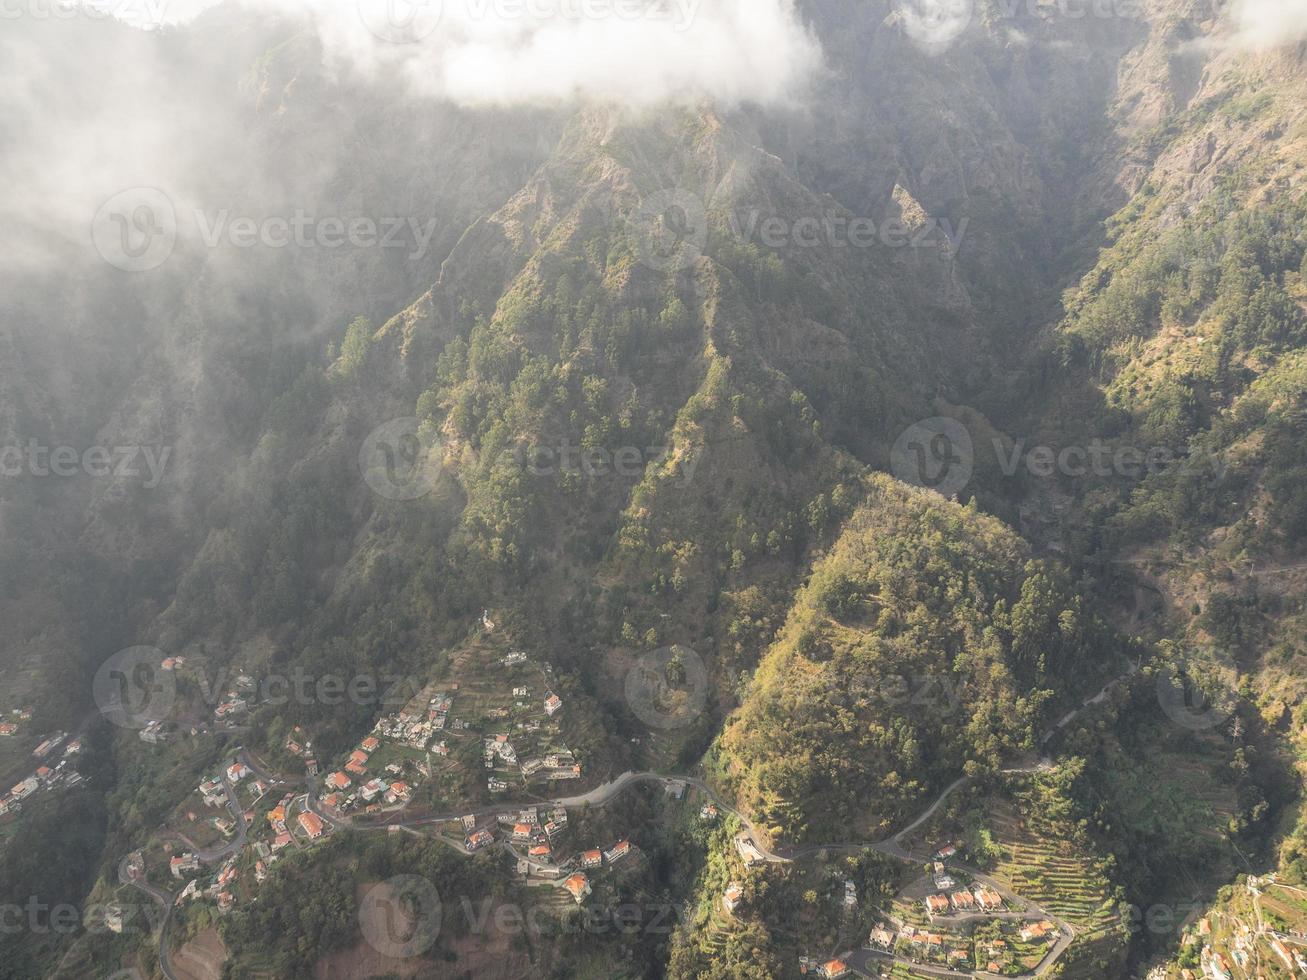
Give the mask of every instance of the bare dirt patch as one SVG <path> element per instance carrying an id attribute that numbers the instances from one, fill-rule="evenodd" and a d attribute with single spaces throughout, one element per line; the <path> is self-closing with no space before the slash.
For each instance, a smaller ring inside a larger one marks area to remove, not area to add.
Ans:
<path id="1" fill-rule="evenodd" d="M 171 964 L 178 980 L 221 980 L 223 965 L 227 958 L 227 951 L 219 936 L 216 928 L 212 927 L 200 933 L 194 938 L 176 950 L 171 957 Z"/>

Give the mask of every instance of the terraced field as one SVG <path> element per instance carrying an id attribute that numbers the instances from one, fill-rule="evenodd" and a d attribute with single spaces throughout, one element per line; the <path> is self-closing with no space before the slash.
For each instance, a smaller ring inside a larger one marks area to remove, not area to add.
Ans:
<path id="1" fill-rule="evenodd" d="M 995 810 L 991 823 L 996 843 L 1002 855 L 993 873 L 1020 895 L 1074 925 L 1079 933 L 1090 933 L 1120 926 L 1106 880 L 1097 873 L 1089 856 L 1078 852 L 1070 843 L 1041 836 L 1031 831 L 1023 820 L 1011 809 Z"/>

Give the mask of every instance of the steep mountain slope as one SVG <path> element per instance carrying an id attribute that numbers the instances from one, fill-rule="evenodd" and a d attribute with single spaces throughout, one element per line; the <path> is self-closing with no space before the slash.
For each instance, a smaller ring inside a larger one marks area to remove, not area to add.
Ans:
<path id="1" fill-rule="evenodd" d="M 690 769 L 713 743 L 712 774 L 777 842 L 881 838 L 965 771 L 985 785 L 1082 696 L 1121 671 L 1120 653 L 1171 656 L 1183 640 L 1225 646 L 1245 678 L 1243 728 L 1193 743 L 1149 736 L 1150 672 L 1066 738 L 1056 797 L 1077 840 L 1129 902 L 1170 895 L 1175 881 L 1127 856 L 1115 878 L 1107 854 L 1141 847 L 1209 864 L 1203 888 L 1230 873 L 1223 848 L 1173 848 L 1160 830 L 1121 832 L 1109 812 L 1129 802 L 1129 784 L 1156 785 L 1179 753 L 1200 753 L 1239 774 L 1211 789 L 1236 848 L 1261 849 L 1295 816 L 1276 745 L 1301 727 L 1300 582 L 1303 301 L 1301 51 L 1249 56 L 1203 3 L 1158 0 L 1136 17 L 1074 18 L 986 3 L 953 49 L 934 57 L 917 47 L 895 3 L 807 4 L 827 69 L 794 109 L 684 105 L 640 113 L 601 104 L 496 111 L 390 99 L 394 77 L 338 77 L 312 37 L 226 9 L 147 43 L 168 79 L 226 37 L 230 60 L 206 58 L 188 94 L 226 107 L 196 151 L 231 155 L 233 171 L 175 191 L 179 209 L 265 216 L 304 206 L 326 213 L 418 216 L 435 229 L 423 253 L 245 250 L 186 237 L 158 276 L 134 282 L 54 235 L 56 265 L 24 270 L 2 300 L 0 422 L 6 440 L 171 446 L 174 463 L 159 488 L 27 479 L 0 484 L 5 665 L 29 660 L 49 728 L 74 720 L 90 701 L 89 673 L 113 650 L 146 642 L 217 669 L 466 680 L 465 645 L 488 608 L 500 634 L 546 658 L 588 716 L 586 785 L 630 768 Z M 943 413 L 971 424 L 978 456 L 966 507 L 877 475 L 907 425 Z M 171 806 L 165 777 L 102 731 L 96 748 L 123 761 L 101 855 L 77 852 L 60 898 L 146 840 Z M 1082 446 L 1096 437 L 1206 462 L 1151 475 L 1012 479 L 997 461 L 1014 440 Z M 689 648 L 705 667 L 707 703 L 685 726 L 652 733 L 622 688 L 633 660 L 674 643 Z M 254 713 L 244 744 L 277 752 L 290 726 L 305 725 L 324 759 L 348 748 L 377 719 L 378 705 L 306 702 Z M 417 452 L 418 493 L 378 484 L 359 451 L 397 419 Z M 1149 560 L 1171 615 L 1142 625 L 1119 607 L 1138 592 L 1113 562 Z M 779 975 L 786 969 L 762 931 L 736 938 L 734 975 Z M 656 882 L 669 899 L 717 903 L 685 869 Z M 57 945 L 18 937 L 15 970 L 41 971 Z M 181 695 L 187 719 L 210 718 L 212 691 Z M 238 957 L 258 932 L 244 921 L 225 932 Z M 1098 622 L 1101 608 L 1147 642 L 1130 643 Z M 1301 870 L 1303 844 L 1287 839 L 1284 867 Z M 599 944 L 593 955 L 612 971 L 623 952 Z M 1218 834 L 1204 819 L 1186 814 L 1185 832 Z M 877 234 L 854 242 L 854 223 L 870 220 Z"/>

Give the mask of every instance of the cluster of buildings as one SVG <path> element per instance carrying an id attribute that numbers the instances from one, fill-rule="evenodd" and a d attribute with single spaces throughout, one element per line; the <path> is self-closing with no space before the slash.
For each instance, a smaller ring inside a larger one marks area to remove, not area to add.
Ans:
<path id="1" fill-rule="evenodd" d="M 582 768 L 570 749 L 554 750 L 544 755 L 521 760 L 506 734 L 494 734 L 484 739 L 483 756 L 485 768 L 494 770 L 502 766 L 519 769 L 523 777 L 528 779 L 538 774 L 550 780 L 572 780 L 581 778 Z"/>
<path id="2" fill-rule="evenodd" d="M 57 788 L 61 784 L 72 788 L 85 780 L 71 765 L 72 759 L 83 751 L 83 744 L 80 738 L 64 743 L 67 736 L 63 733 L 57 733 L 37 747 L 33 754 L 46 761 L 30 775 L 11 787 L 7 793 L 0 795 L 0 816 L 21 811 L 23 802 L 41 790 Z M 52 753 L 62 745 L 64 749 L 58 761 L 50 765 Z"/>
<path id="3" fill-rule="evenodd" d="M 962 965 L 970 960 L 970 952 L 966 949 L 950 945 L 948 936 L 911 926 L 905 926 L 897 936 L 911 953 L 927 959 L 941 960 L 955 967 Z"/>
<path id="4" fill-rule="evenodd" d="M 932 921 L 937 917 L 953 914 L 980 913 L 996 913 L 1004 910 L 1004 899 L 994 888 L 979 884 L 971 888 L 959 889 L 948 894 L 939 894 L 928 896 L 925 901 L 926 912 Z"/>
<path id="5" fill-rule="evenodd" d="M 374 727 L 374 734 L 420 751 L 426 751 L 436 734 L 445 730 L 457 685 L 453 685 L 450 691 L 437 692 L 424 707 L 419 699 L 412 701 L 396 714 L 382 717 Z"/>
<path id="6" fill-rule="evenodd" d="M 31 708 L 17 708 L 11 710 L 9 720 L 0 721 L 0 737 L 11 737 L 17 734 L 22 722 L 30 721 L 32 715 Z"/>
<path id="7" fill-rule="evenodd" d="M 386 766 L 383 775 L 377 776 L 369 773 L 374 766 L 372 756 L 383 744 L 375 734 L 363 738 L 352 752 L 343 769 L 330 774 L 325 780 L 327 791 L 321 798 L 324 804 L 340 811 L 346 811 L 362 805 L 366 812 L 378 812 L 383 806 L 396 806 L 408 803 L 412 797 L 412 787 L 398 776 L 403 775 L 403 765 L 394 762 Z"/>
<path id="8" fill-rule="evenodd" d="M 1274 932 L 1254 933 L 1250 926 L 1245 925 L 1231 938 L 1224 952 L 1205 944 L 1201 951 L 1200 958 L 1201 976 L 1213 980 L 1232 980 L 1236 973 L 1230 964 L 1238 968 L 1239 975 L 1249 975 L 1254 969 L 1258 955 L 1255 946 L 1259 936 L 1265 940 L 1277 963 L 1292 977 L 1307 973 L 1307 954 L 1297 945 L 1290 945 Z M 1199 922 L 1198 935 L 1207 938 L 1212 934 L 1210 920 L 1204 919 Z M 1193 970 L 1185 969 L 1180 972 L 1183 980 L 1197 980 Z"/>
<path id="9" fill-rule="evenodd" d="M 905 924 L 901 929 L 882 921 L 873 928 L 868 938 L 867 947 L 891 954 L 900 949 L 909 956 L 944 963 L 955 969 L 966 969 L 972 955 L 969 949 L 959 944 L 965 938 L 952 934 L 945 934 Z M 988 960 L 986 972 L 1000 974 L 1005 970 L 999 960 L 1005 960 L 1009 952 L 1007 940 L 999 938 L 984 940 L 976 938 L 976 957 Z M 1021 923 L 1020 934 L 1023 942 L 1030 943 L 1043 941 L 1056 934 L 1057 928 L 1054 923 L 1045 920 Z"/>
<path id="10" fill-rule="evenodd" d="M 499 826 L 511 828 L 509 838 L 512 842 L 528 846 L 528 861 L 546 865 L 554 863 L 554 847 L 558 839 L 568 829 L 568 816 L 565 808 L 560 806 L 546 812 L 536 807 L 528 807 L 515 814 L 501 814 L 497 819 Z M 467 842 L 470 850 L 473 838 L 469 837 Z"/>

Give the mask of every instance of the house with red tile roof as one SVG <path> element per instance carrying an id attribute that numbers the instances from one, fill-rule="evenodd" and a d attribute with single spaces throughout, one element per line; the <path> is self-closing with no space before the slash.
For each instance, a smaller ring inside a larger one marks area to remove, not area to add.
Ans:
<path id="1" fill-rule="evenodd" d="M 938 915 L 947 914 L 950 908 L 950 903 L 948 898 L 943 895 L 935 895 L 933 896 L 928 896 L 925 901 L 927 913 L 931 919 Z"/>
<path id="2" fill-rule="evenodd" d="M 967 891 L 959 891 L 953 893 L 950 897 L 950 902 L 955 910 L 961 912 L 967 912 L 974 911 L 977 907 L 977 901 L 973 894 Z"/>
<path id="3" fill-rule="evenodd" d="M 311 812 L 305 812 L 299 815 L 298 820 L 300 826 L 311 839 L 317 839 L 321 837 L 323 833 L 324 827 L 323 821 L 315 814 Z"/>
<path id="4" fill-rule="evenodd" d="M 592 890 L 587 877 L 581 873 L 577 873 L 572 875 L 564 881 L 564 887 L 570 892 L 577 904 L 581 904 Z"/>

